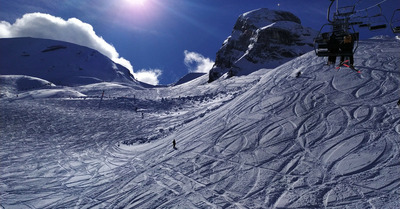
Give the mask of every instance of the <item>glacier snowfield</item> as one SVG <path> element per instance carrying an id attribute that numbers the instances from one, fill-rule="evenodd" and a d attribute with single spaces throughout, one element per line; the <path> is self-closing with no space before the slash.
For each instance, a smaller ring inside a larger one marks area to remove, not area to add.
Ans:
<path id="1" fill-rule="evenodd" d="M 59 86 L 43 80 L 26 76 L 0 76 L 0 208 L 230 208 L 400 208 L 400 109 L 397 105 L 400 95 L 400 42 L 391 38 L 361 41 L 355 57 L 355 67 L 362 72 L 358 73 L 346 68 L 337 69 L 325 65 L 326 59 L 316 57 L 313 51 L 273 69 L 262 69 L 246 76 L 219 79 L 207 84 L 208 74 L 179 86 L 148 88 L 122 83 L 102 83 L 71 87 Z M 177 142 L 177 151 L 172 148 L 174 138 Z M 302 75 L 296 78 L 297 71 Z"/>

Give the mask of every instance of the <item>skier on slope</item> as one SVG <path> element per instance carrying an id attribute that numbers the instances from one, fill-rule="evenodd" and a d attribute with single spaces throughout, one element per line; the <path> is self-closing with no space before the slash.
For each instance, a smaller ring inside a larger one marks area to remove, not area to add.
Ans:
<path id="1" fill-rule="evenodd" d="M 350 68 L 354 69 L 353 63 L 354 65 L 353 50 L 354 42 L 351 35 L 346 35 L 345 37 L 344 35 L 344 39 L 340 44 L 340 49 L 342 53 L 344 53 L 345 54 L 341 56 L 341 66 L 344 62 L 345 57 L 348 57 L 350 60 Z"/>

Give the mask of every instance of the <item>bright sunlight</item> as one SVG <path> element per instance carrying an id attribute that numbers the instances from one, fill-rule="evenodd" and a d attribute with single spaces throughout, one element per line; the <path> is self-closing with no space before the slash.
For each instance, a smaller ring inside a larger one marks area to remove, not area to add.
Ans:
<path id="1" fill-rule="evenodd" d="M 124 0 L 127 2 L 133 5 L 137 5 L 142 6 L 146 4 L 144 3 L 148 0 Z"/>

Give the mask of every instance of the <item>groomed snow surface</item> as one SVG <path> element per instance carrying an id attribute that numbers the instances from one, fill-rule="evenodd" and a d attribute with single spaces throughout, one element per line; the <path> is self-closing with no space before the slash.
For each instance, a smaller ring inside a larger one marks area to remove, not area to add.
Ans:
<path id="1" fill-rule="evenodd" d="M 355 56 L 355 66 L 361 73 L 345 68 L 339 70 L 325 65 L 326 59 L 317 57 L 311 52 L 274 69 L 262 69 L 250 75 L 218 80 L 208 85 L 206 75 L 179 86 L 147 89 L 121 83 L 104 83 L 73 87 L 56 86 L 39 79 L 23 76 L 1 76 L 0 121 L 0 203 L 3 208 L 234 208 L 400 208 L 400 111 L 396 104 L 399 98 L 400 76 L 400 44 L 397 40 L 376 40 L 362 41 Z M 177 151 L 172 148 L 173 138 L 177 141 Z M 29 87 L 29 82 L 39 84 Z M 297 72 L 301 72 L 300 77 L 296 78 Z"/>

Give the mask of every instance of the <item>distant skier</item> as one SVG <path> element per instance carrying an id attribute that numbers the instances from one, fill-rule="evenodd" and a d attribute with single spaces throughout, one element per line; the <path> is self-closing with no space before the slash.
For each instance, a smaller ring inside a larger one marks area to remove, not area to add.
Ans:
<path id="1" fill-rule="evenodd" d="M 354 42 L 351 35 L 346 35 L 348 36 L 345 36 L 343 41 L 340 45 L 340 49 L 342 53 L 344 53 L 345 54 L 341 56 L 341 66 L 345 61 L 345 57 L 349 57 L 350 61 L 350 68 L 354 69 L 353 63 L 354 65 L 353 50 Z"/>
<path id="2" fill-rule="evenodd" d="M 301 76 L 301 72 L 299 72 L 301 71 L 297 72 L 296 77 L 297 78 L 299 78 Z"/>
<path id="3" fill-rule="evenodd" d="M 105 91 L 103 90 L 99 104 L 98 108 L 100 108 L 102 100 L 103 100 L 104 95 Z"/>
<path id="4" fill-rule="evenodd" d="M 328 50 L 330 54 L 329 58 L 328 56 L 328 61 L 327 65 L 335 65 L 336 61 L 336 56 L 339 51 L 339 42 L 337 40 L 335 33 L 332 33 L 332 34 L 329 39 L 328 44 Z"/>
<path id="5" fill-rule="evenodd" d="M 173 143 L 173 149 L 177 150 L 175 149 L 178 149 L 176 147 L 176 143 L 175 138 L 172 143 Z"/>
<path id="6" fill-rule="evenodd" d="M 397 104 L 400 109 L 400 98 Z"/>

